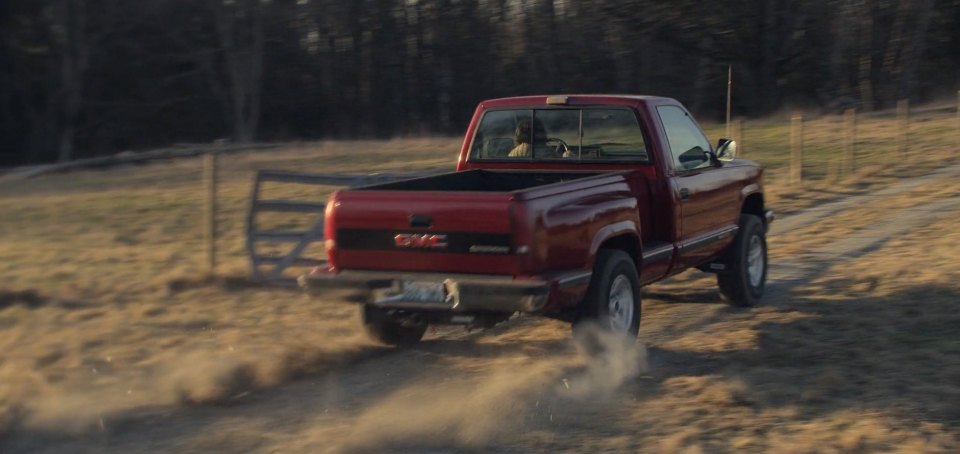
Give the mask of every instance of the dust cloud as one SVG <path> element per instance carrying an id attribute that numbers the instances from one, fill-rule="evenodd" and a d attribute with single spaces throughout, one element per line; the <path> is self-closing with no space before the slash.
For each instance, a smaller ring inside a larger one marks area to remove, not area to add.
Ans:
<path id="1" fill-rule="evenodd" d="M 261 349 L 244 353 L 202 349 L 169 354 L 145 372 L 135 376 L 110 376 L 110 383 L 80 382 L 67 385 L 51 383 L 39 374 L 28 376 L 10 373 L 5 367 L 0 377 L 18 377 L 18 380 L 4 380 L 0 388 L 0 433 L 19 427 L 75 433 L 109 430 L 113 424 L 148 412 L 182 406 L 211 405 L 219 406 L 240 404 L 251 393 L 279 385 L 304 375 L 323 373 L 363 359 L 384 349 L 358 342 L 328 345 L 328 349 L 289 347 L 274 349 Z"/>
<path id="2" fill-rule="evenodd" d="M 646 349 L 634 338 L 588 326 L 578 329 L 571 347 L 561 352 L 540 357 L 493 358 L 492 371 L 479 376 L 469 377 L 429 376 L 402 387 L 381 401 L 376 402 L 360 413 L 350 431 L 346 443 L 333 449 L 334 452 L 365 452 L 387 448 L 438 448 L 451 447 L 477 449 L 524 434 L 528 428 L 553 422 L 554 412 L 569 411 L 580 401 L 617 405 L 610 398 L 620 386 L 647 370 Z"/>
<path id="3" fill-rule="evenodd" d="M 647 369 L 645 349 L 632 338 L 589 327 L 578 330 L 572 341 L 556 352 L 502 353 L 486 359 L 482 375 L 459 367 L 443 374 L 431 375 L 429 365 L 423 375 L 392 377 L 401 384 L 388 396 L 368 404 L 349 416 L 335 451 L 350 452 L 409 446 L 480 448 L 523 434 L 526 429 L 552 423 L 555 414 L 574 411 L 579 402 L 603 405 L 619 405 L 613 397 L 619 387 Z M 171 351 L 137 376 L 113 376 L 110 384 L 72 383 L 68 386 L 47 382 L 38 376 L 18 386 L 8 381 L 0 388 L 8 397 L 6 410 L 0 413 L 1 431 L 19 428 L 74 433 L 109 431 L 124 426 L 123 422 L 178 407 L 242 405 L 250 394 L 302 377 L 336 371 L 376 354 L 403 354 L 353 339 L 321 349 L 288 346 L 239 352 L 216 350 Z M 393 383 L 378 384 L 388 389 Z M 498 339 L 495 344 L 511 341 Z M 359 396 L 342 396 L 351 400 Z"/>
<path id="4" fill-rule="evenodd" d="M 596 325 L 578 326 L 574 334 L 574 342 L 581 354 L 589 359 L 586 369 L 563 383 L 568 390 L 567 397 L 583 399 L 608 396 L 626 382 L 649 370 L 646 348 L 634 337 L 598 328 Z"/>

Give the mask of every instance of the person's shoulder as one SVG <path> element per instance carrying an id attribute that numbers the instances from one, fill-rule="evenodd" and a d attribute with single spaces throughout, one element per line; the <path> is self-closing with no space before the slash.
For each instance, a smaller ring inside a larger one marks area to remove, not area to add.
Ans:
<path id="1" fill-rule="evenodd" d="M 519 143 L 514 149 L 510 151 L 508 157 L 519 157 L 528 156 L 530 152 L 530 144 L 526 143 Z"/>

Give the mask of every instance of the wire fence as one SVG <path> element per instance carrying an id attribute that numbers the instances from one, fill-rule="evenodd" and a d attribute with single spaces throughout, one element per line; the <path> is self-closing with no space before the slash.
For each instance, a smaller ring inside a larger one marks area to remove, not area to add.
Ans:
<path id="1" fill-rule="evenodd" d="M 796 114 L 787 119 L 775 120 L 733 120 L 730 127 L 732 138 L 738 142 L 738 153 L 740 157 L 756 160 L 767 168 L 771 179 L 784 180 L 798 187 L 810 182 L 830 181 L 856 174 L 861 170 L 875 165 L 932 166 L 960 151 L 960 91 L 956 103 L 913 109 L 906 100 L 900 101 L 895 111 L 863 113 L 851 108 L 839 114 L 817 116 Z M 710 132 L 719 132 L 719 126 Z"/>

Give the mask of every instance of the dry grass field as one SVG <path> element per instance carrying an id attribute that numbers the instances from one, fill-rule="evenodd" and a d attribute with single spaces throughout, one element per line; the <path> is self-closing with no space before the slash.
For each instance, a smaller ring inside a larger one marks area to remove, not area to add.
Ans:
<path id="1" fill-rule="evenodd" d="M 459 138 L 299 144 L 267 152 L 235 153 L 222 158 L 220 268 L 218 277 L 204 277 L 201 226 L 203 199 L 199 158 L 15 180 L 0 179 L 0 444 L 0 452 L 369 452 L 474 450 L 504 452 L 955 452 L 960 450 L 960 288 L 959 171 L 912 181 L 955 163 L 949 118 L 920 118 L 913 124 L 911 154 L 896 156 L 890 120 L 863 121 L 857 175 L 825 179 L 840 147 L 833 117 L 807 127 L 812 180 L 794 188 L 784 182 L 789 128 L 780 123 L 747 124 L 745 155 L 769 166 L 769 204 L 795 226 L 770 236 L 772 271 L 765 306 L 742 310 L 721 305 L 712 277 L 694 271 L 646 289 L 639 343 L 605 338 L 606 354 L 594 358 L 579 353 L 565 324 L 523 316 L 490 331 L 433 330 L 424 345 L 406 352 L 372 346 L 359 335 L 354 307 L 311 300 L 298 292 L 251 286 L 241 233 L 253 170 L 262 168 L 347 173 L 454 166 Z M 320 200 L 334 188 L 311 188 L 298 195 Z M 820 217 L 814 210 L 845 201 L 844 208 Z M 709 127 L 714 142 L 720 128 Z"/>

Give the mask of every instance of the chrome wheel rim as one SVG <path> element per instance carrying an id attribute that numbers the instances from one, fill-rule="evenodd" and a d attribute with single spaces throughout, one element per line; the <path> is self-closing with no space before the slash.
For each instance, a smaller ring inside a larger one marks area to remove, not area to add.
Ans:
<path id="1" fill-rule="evenodd" d="M 747 267 L 749 280 L 752 287 L 756 288 L 760 286 L 763 278 L 765 264 L 763 246 L 760 236 L 755 235 L 751 237 L 747 254 Z"/>
<path id="2" fill-rule="evenodd" d="M 613 281 L 610 288 L 608 303 L 608 314 L 610 326 L 613 330 L 620 332 L 626 332 L 630 329 L 634 314 L 634 294 L 632 286 L 628 278 L 623 275 L 618 275 Z"/>

